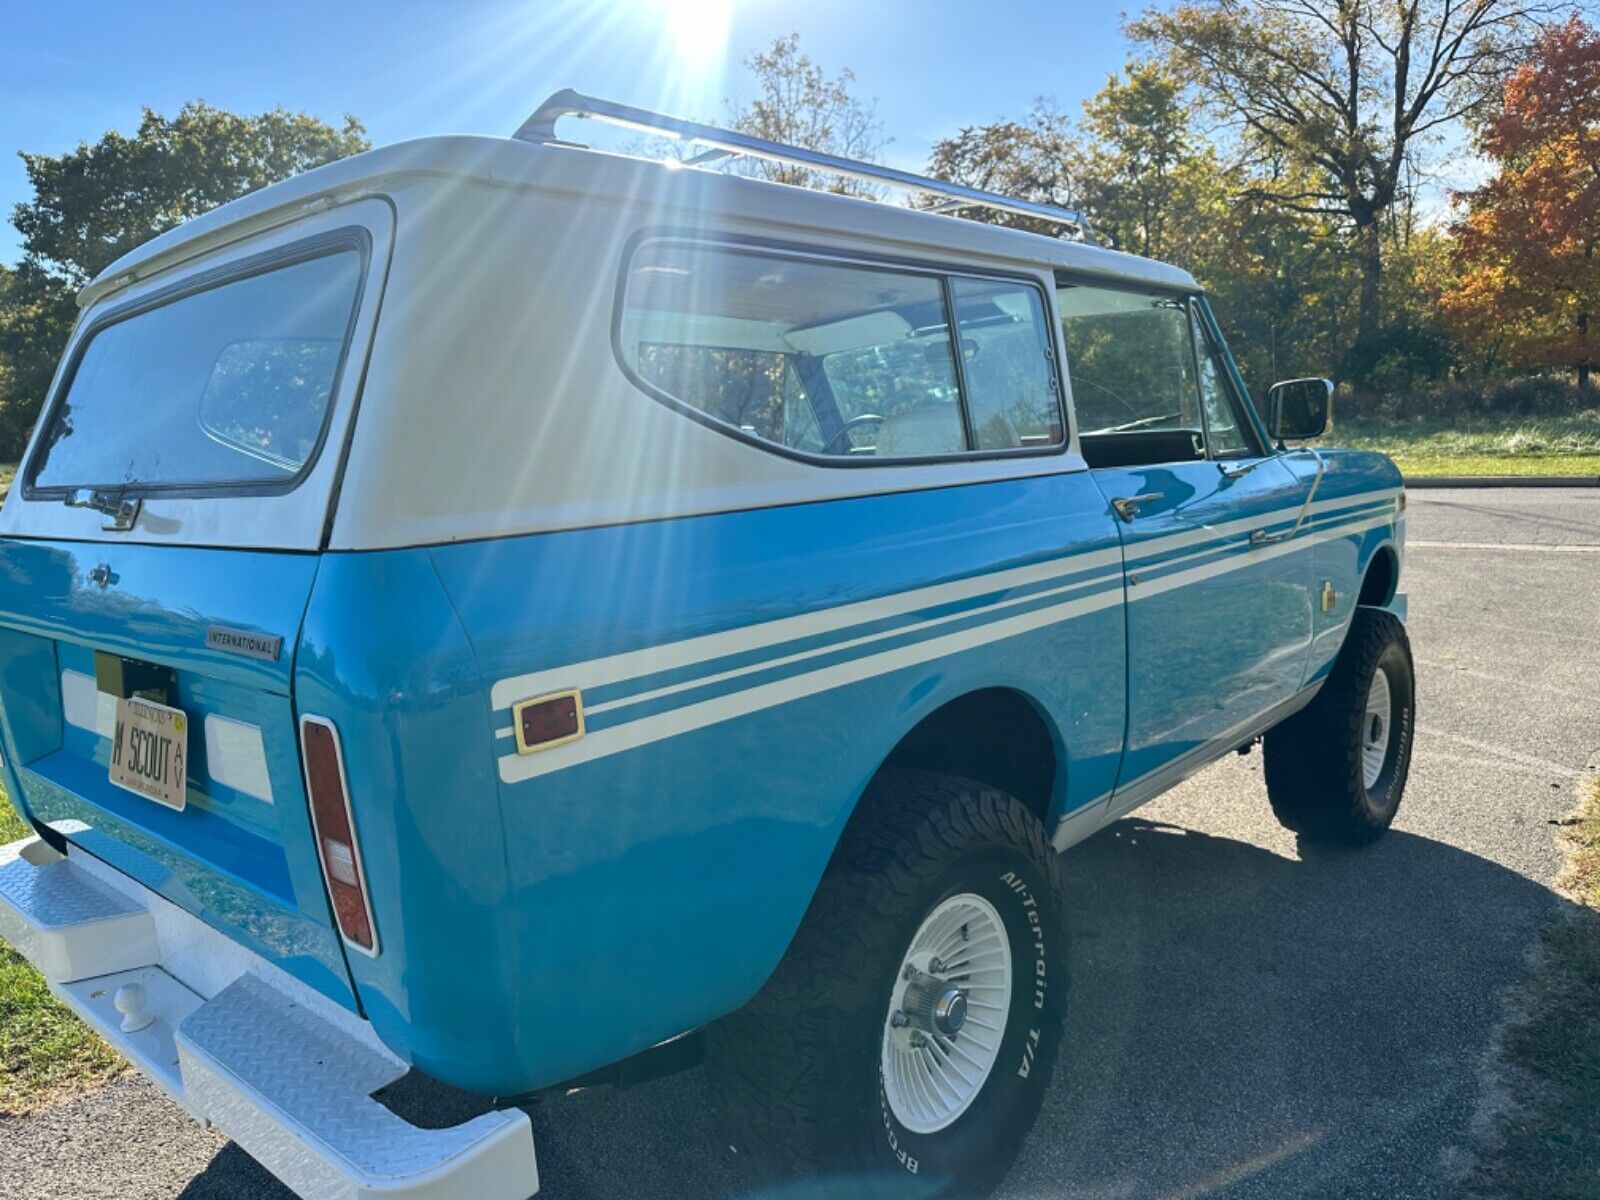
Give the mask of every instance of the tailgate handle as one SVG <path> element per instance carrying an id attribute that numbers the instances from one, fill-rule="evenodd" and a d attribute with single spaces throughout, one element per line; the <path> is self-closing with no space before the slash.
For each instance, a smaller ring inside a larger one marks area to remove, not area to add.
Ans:
<path id="1" fill-rule="evenodd" d="M 127 531 L 133 529 L 143 503 L 140 498 L 126 499 L 107 492 L 89 488 L 81 488 L 70 491 L 63 501 L 68 507 L 85 508 L 101 513 L 107 518 L 102 524 L 102 529 L 110 531 Z"/>

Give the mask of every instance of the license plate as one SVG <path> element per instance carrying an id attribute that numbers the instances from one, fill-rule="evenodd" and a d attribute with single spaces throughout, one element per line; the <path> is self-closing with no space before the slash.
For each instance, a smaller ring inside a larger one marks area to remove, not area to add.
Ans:
<path id="1" fill-rule="evenodd" d="M 186 801 L 187 737 L 188 722 L 185 712 L 142 699 L 118 699 L 116 711 L 116 725 L 109 770 L 110 782 L 171 809 L 183 811 Z"/>

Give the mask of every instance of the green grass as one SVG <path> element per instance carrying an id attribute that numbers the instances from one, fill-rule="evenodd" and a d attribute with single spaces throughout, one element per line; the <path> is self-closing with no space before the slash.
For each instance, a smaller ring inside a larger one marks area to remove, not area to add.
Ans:
<path id="1" fill-rule="evenodd" d="M 1600 475 L 1600 409 L 1571 415 L 1541 417 L 1475 416 L 1456 419 L 1422 418 L 1387 421 L 1354 418 L 1337 422 L 1327 443 L 1382 451 L 1392 456 L 1404 475 Z"/>
<path id="2" fill-rule="evenodd" d="M 0 462 L 0 500 L 4 499 L 8 491 L 17 469 L 17 464 Z"/>
<path id="3" fill-rule="evenodd" d="M 1596 787 L 1576 822 L 1565 831 L 1571 858 L 1565 885 L 1580 911 L 1544 933 L 1541 962 L 1530 992 L 1526 1022 L 1510 1030 L 1502 1047 L 1510 1103 L 1497 1120 L 1491 1151 L 1479 1163 L 1471 1183 L 1479 1195 L 1525 1200 L 1591 1200 L 1600 1194 L 1600 787 Z"/>
<path id="4" fill-rule="evenodd" d="M 40 974 L 0 942 L 0 1118 L 33 1111 L 66 1092 L 79 1090 L 118 1074 L 126 1064 L 71 1013 L 51 997 Z M 27 828 L 12 809 L 4 791 L 0 789 L 0 845 L 27 836 Z"/>

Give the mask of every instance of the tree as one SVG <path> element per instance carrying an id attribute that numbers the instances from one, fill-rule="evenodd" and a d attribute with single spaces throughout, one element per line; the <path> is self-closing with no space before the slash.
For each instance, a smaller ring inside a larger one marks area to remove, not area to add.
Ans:
<path id="1" fill-rule="evenodd" d="M 1600 360 L 1600 195 L 1600 33 L 1575 17 L 1544 32 L 1529 57 L 1504 84 L 1499 107 L 1481 128 L 1479 150 L 1496 164 L 1496 173 L 1487 183 L 1456 198 L 1463 212 L 1456 225 L 1458 282 L 1443 298 L 1444 308 L 1462 333 L 1476 345 L 1524 367 L 1574 369 L 1583 387 Z"/>
<path id="2" fill-rule="evenodd" d="M 1110 76 L 1104 89 L 1084 104 L 1084 129 L 1090 140 L 1087 176 L 1093 181 L 1085 201 L 1095 214 L 1096 229 L 1116 247 L 1149 257 L 1168 257 L 1178 251 L 1173 234 L 1181 227 L 1198 233 L 1198 207 L 1221 197 L 1213 182 L 1222 169 L 1213 151 L 1193 130 L 1180 79 L 1164 64 L 1137 61 L 1127 66 L 1122 76 Z"/>
<path id="3" fill-rule="evenodd" d="M 279 109 L 253 116 L 230 113 L 197 101 L 187 104 L 170 120 L 146 108 L 136 134 L 130 138 L 116 131 L 59 156 L 21 154 L 35 197 L 13 209 L 13 222 L 22 237 L 23 256 L 16 270 L 0 280 L 0 397 L 0 457 L 15 457 L 36 414 L 75 316 L 73 293 L 117 258 L 153 236 L 205 211 L 280 179 L 368 148 L 361 124 L 349 115 L 337 128 L 305 114 Z"/>
<path id="4" fill-rule="evenodd" d="M 1291 211 L 1337 221 L 1350 238 L 1359 276 L 1356 345 L 1377 340 L 1381 328 L 1385 222 L 1413 180 L 1423 154 L 1454 124 L 1480 111 L 1532 20 L 1544 9 L 1539 0 L 1193 0 L 1170 10 L 1151 9 L 1128 27 L 1132 37 L 1166 56 L 1210 107 L 1232 122 L 1247 156 L 1283 158 L 1293 165 L 1293 186 L 1262 188 L 1261 199 Z"/>
<path id="5" fill-rule="evenodd" d="M 1083 210 L 1086 185 L 1083 175 L 1085 156 L 1069 118 L 1041 99 L 1025 120 L 962 127 L 957 133 L 934 144 L 926 172 L 933 177 L 1000 194 L 1075 210 Z M 978 220 L 1055 235 L 1061 227 L 1038 219 L 986 209 L 972 209 L 969 215 Z"/>
<path id="6" fill-rule="evenodd" d="M 1261 204 L 1239 165 L 1224 163 L 1196 122 L 1180 79 L 1162 63 L 1132 62 L 1085 105 L 1081 125 L 1042 101 L 1025 120 L 966 127 L 934 146 L 928 171 L 939 177 L 1084 212 L 1103 244 L 1184 265 L 1208 289 L 1248 381 L 1263 388 L 1284 374 L 1305 373 L 1327 362 L 1345 321 L 1353 286 L 1329 240 L 1325 221 Z M 1060 228 L 1028 219 L 973 210 L 973 217 L 1055 234 Z"/>
<path id="7" fill-rule="evenodd" d="M 736 131 L 777 142 L 864 161 L 877 161 L 886 143 L 874 103 L 858 100 L 853 92 L 855 74 L 846 67 L 832 78 L 800 49 L 797 32 L 777 38 L 768 50 L 751 55 L 744 64 L 755 76 L 758 96 L 733 112 L 732 125 Z M 872 185 L 795 166 L 756 159 L 740 159 L 739 166 L 773 181 L 855 195 L 877 195 Z"/>

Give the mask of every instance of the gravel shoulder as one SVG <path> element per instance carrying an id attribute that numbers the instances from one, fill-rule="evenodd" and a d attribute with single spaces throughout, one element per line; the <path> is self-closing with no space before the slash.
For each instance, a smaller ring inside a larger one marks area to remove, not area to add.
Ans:
<path id="1" fill-rule="evenodd" d="M 1405 578 L 1419 678 L 1419 725 L 1409 791 L 1394 833 L 1366 851 L 1305 851 L 1270 818 L 1257 754 L 1226 760 L 1068 853 L 1075 942 L 1069 1042 L 1043 1115 L 1002 1194 L 1009 1197 L 1267 1197 L 1455 1194 L 1474 1147 L 1474 1121 L 1490 1084 L 1484 1067 L 1540 933 L 1568 904 L 1554 888 L 1562 866 L 1553 824 L 1573 809 L 1600 752 L 1600 555 L 1550 547 L 1600 546 L 1600 489 L 1412 492 Z M 154 1198 L 276 1197 L 286 1194 L 240 1150 L 197 1128 L 146 1083 L 129 1078 L 33 1117 L 0 1121 L 0 1176 L 14 1196 Z M 710 1124 L 703 1074 L 698 1071 L 620 1092 L 602 1089 L 543 1100 L 533 1110 L 544 1191 L 550 1197 L 724 1196 L 735 1187 L 734 1167 Z"/>

